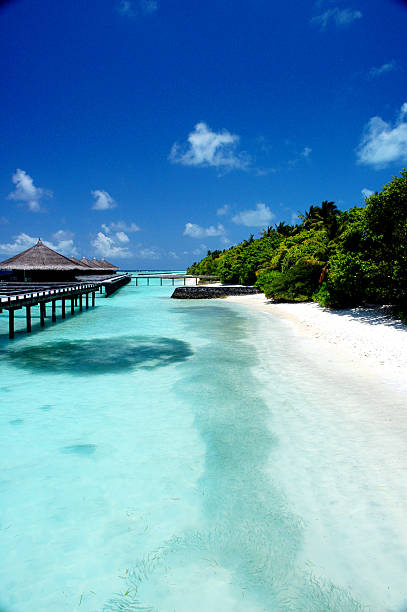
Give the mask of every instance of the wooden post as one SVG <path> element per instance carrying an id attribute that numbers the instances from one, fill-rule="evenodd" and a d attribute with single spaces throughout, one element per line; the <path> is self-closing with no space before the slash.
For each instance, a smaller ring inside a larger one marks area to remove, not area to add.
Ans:
<path id="1" fill-rule="evenodd" d="M 14 339 L 14 309 L 9 308 L 9 339 Z"/>
<path id="2" fill-rule="evenodd" d="M 44 327 L 45 323 L 46 310 L 45 303 L 46 302 L 40 302 L 40 323 L 41 327 Z"/>
<path id="3" fill-rule="evenodd" d="M 92 307 L 96 306 L 95 305 L 95 291 L 93 291 L 92 294 Z"/>
<path id="4" fill-rule="evenodd" d="M 100 285 L 100 294 L 104 293 L 103 292 L 103 285 Z"/>
<path id="5" fill-rule="evenodd" d="M 185 287 L 186 283 L 186 278 L 184 275 L 184 283 L 183 283 Z"/>
<path id="6" fill-rule="evenodd" d="M 76 295 L 74 298 L 74 305 L 77 306 L 78 298 Z"/>
<path id="7" fill-rule="evenodd" d="M 136 286 L 138 286 L 138 279 L 136 276 Z"/>
<path id="8" fill-rule="evenodd" d="M 63 297 L 61 305 L 62 309 L 62 319 L 65 319 L 65 305 L 66 299 L 64 298 Z"/>
<path id="9" fill-rule="evenodd" d="M 147 278 L 147 284 L 149 287 L 149 280 L 150 280 L 148 276 Z"/>
<path id="10" fill-rule="evenodd" d="M 75 299 L 73 298 L 71 298 L 71 315 L 73 316 L 75 313 L 74 306 L 75 308 Z"/>
<path id="11" fill-rule="evenodd" d="M 51 304 L 52 306 L 52 322 L 56 322 L 56 300 L 52 300 Z"/>
<path id="12" fill-rule="evenodd" d="M 89 307 L 89 295 L 88 291 L 85 295 L 85 299 L 86 311 Z"/>
<path id="13" fill-rule="evenodd" d="M 195 278 L 196 284 L 195 282 L 196 286 L 198 283 L 198 279 L 196 276 Z"/>
<path id="14" fill-rule="evenodd" d="M 160 279 L 161 283 L 160 281 L 161 287 L 163 283 L 163 279 L 161 276 Z"/>
<path id="15" fill-rule="evenodd" d="M 82 313 L 83 308 L 82 303 L 82 294 L 80 294 L 79 297 L 79 309 Z"/>
<path id="16" fill-rule="evenodd" d="M 26 306 L 26 325 L 27 333 L 30 333 L 31 331 L 31 306 Z"/>

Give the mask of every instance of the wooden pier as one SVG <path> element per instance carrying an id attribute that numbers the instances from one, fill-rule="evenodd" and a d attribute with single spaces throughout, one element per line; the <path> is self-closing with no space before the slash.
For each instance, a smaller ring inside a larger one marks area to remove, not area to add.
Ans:
<path id="1" fill-rule="evenodd" d="M 78 282 L 85 283 L 94 283 L 98 284 L 99 291 L 102 295 L 104 289 L 105 297 L 109 297 L 111 295 L 123 286 L 131 281 L 132 277 L 127 273 L 124 274 L 116 275 L 106 277 L 106 275 L 81 276 L 77 278 Z"/>
<path id="2" fill-rule="evenodd" d="M 9 320 L 9 338 L 14 340 L 15 334 L 14 315 L 16 310 L 26 309 L 26 332 L 31 333 L 31 308 L 39 305 L 40 311 L 40 326 L 44 327 L 45 323 L 47 304 L 51 306 L 51 321 L 56 323 L 56 302 L 61 299 L 61 318 L 66 319 L 66 301 L 70 300 L 70 313 L 72 317 L 75 313 L 75 308 L 79 306 L 79 311 L 88 310 L 90 300 L 92 306 L 95 306 L 95 296 L 96 292 L 104 293 L 107 298 L 124 285 L 131 281 L 131 277 L 128 273 L 109 277 L 98 277 L 94 280 L 88 280 L 79 282 L 43 283 L 15 282 L 0 282 L 0 313 L 4 310 L 8 310 Z"/>
<path id="3" fill-rule="evenodd" d="M 45 327 L 45 321 L 47 304 L 51 304 L 51 316 L 52 322 L 56 322 L 56 304 L 57 300 L 61 300 L 61 316 L 64 320 L 66 316 L 66 301 L 70 299 L 70 312 L 72 317 L 75 313 L 75 307 L 79 305 L 79 311 L 83 311 L 83 297 L 85 304 L 85 309 L 89 309 L 89 296 L 91 296 L 91 305 L 95 306 L 95 293 L 99 288 L 99 284 L 93 283 L 80 284 L 58 283 L 44 285 L 31 285 L 28 283 L 0 283 L 0 313 L 3 309 L 8 310 L 9 318 L 9 338 L 13 340 L 15 336 L 14 323 L 14 311 L 26 308 L 26 329 L 27 333 L 31 333 L 31 307 L 39 305 L 40 309 L 40 326 Z M 49 287 L 53 284 L 53 288 Z"/>
<path id="4" fill-rule="evenodd" d="M 109 297 L 111 295 L 120 288 L 126 284 L 130 282 L 132 277 L 128 274 L 124 274 L 111 277 L 101 282 L 105 290 L 105 297 Z"/>

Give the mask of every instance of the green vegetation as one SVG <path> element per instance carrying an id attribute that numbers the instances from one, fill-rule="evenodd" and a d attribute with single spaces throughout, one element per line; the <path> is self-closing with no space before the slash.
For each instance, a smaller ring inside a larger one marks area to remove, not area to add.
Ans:
<path id="1" fill-rule="evenodd" d="M 361 305 L 365 303 L 394 304 L 402 315 L 407 313 L 407 170 L 404 169 L 377 193 L 367 198 L 364 207 L 356 207 L 344 212 L 339 211 L 333 202 L 325 201 L 319 206 L 312 205 L 300 218 L 300 223 L 293 226 L 281 223 L 274 228 L 268 227 L 256 239 L 252 236 L 240 244 L 223 251 L 208 252 L 207 256 L 189 268 L 188 274 L 218 274 L 223 283 L 256 284 L 268 297 L 278 301 L 288 301 L 293 302 L 314 300 L 325 306 L 337 308 Z"/>

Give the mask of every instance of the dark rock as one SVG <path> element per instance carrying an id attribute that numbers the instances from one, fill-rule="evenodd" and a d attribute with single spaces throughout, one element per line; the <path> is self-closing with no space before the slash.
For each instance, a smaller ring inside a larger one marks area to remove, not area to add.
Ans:
<path id="1" fill-rule="evenodd" d="M 177 287 L 174 291 L 171 297 L 175 299 L 206 299 L 221 298 L 229 296 L 248 295 L 262 293 L 259 289 L 253 286 L 223 285 L 218 286 L 201 286 Z"/>

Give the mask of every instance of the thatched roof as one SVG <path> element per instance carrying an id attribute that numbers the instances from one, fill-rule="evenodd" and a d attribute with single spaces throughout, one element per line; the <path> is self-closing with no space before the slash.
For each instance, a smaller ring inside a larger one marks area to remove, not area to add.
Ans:
<path id="1" fill-rule="evenodd" d="M 94 257 L 91 261 L 90 263 L 96 268 L 102 269 L 106 269 L 106 266 L 99 260 L 98 260 Z"/>
<path id="2" fill-rule="evenodd" d="M 121 269 L 117 266 L 109 262 L 103 258 L 100 261 L 105 267 L 114 270 L 118 270 Z"/>
<path id="3" fill-rule="evenodd" d="M 104 270 L 105 268 L 96 262 L 98 261 L 94 259 L 92 260 L 87 259 L 84 257 L 82 257 L 80 261 L 81 261 L 82 264 L 93 270 L 95 270 L 99 271 L 103 268 Z"/>
<path id="4" fill-rule="evenodd" d="M 49 248 L 39 239 L 36 245 L 0 263 L 0 269 L 5 270 L 51 270 L 72 271 L 89 272 L 90 270 L 100 272 L 118 270 L 119 268 L 110 263 L 105 260 L 98 260 L 95 258 L 89 260 L 84 257 L 79 260 L 73 257 L 69 258 L 64 256 Z"/>
<path id="5" fill-rule="evenodd" d="M 71 256 L 70 259 L 74 262 L 78 264 L 82 267 L 91 268 L 90 264 L 88 264 L 83 261 L 78 259 Z"/>
<path id="6" fill-rule="evenodd" d="M 93 258 L 90 262 L 94 267 L 106 270 L 119 270 L 119 268 L 110 263 L 103 259 L 99 260 L 95 258 Z"/>
<path id="7" fill-rule="evenodd" d="M 86 266 L 92 267 L 90 260 L 87 259 L 83 256 L 80 260 L 80 262 Z"/>
<path id="8" fill-rule="evenodd" d="M 76 261 L 64 256 L 49 248 L 39 239 L 36 245 L 0 263 L 0 269 L 19 270 L 80 270 L 84 271 L 84 266 Z"/>

